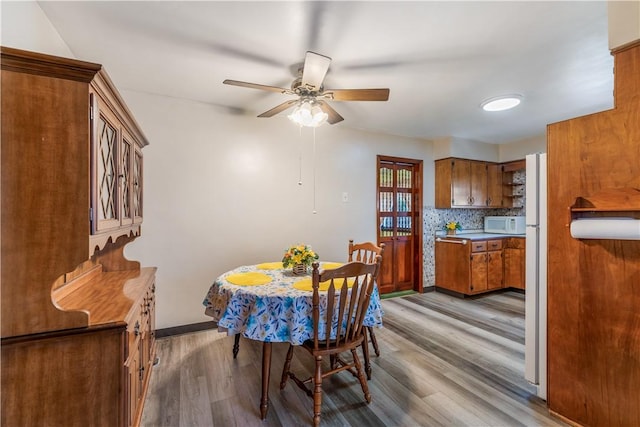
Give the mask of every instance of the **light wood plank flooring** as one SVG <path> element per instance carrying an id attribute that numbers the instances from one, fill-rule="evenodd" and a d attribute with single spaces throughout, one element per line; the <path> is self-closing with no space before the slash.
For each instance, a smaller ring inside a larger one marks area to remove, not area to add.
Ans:
<path id="1" fill-rule="evenodd" d="M 373 401 L 365 404 L 358 381 L 346 371 L 335 375 L 323 382 L 322 424 L 326 426 L 561 426 L 566 425 L 549 415 L 545 403 L 533 394 L 533 388 L 523 379 L 524 353 L 524 295 L 514 292 L 493 294 L 472 300 L 464 300 L 439 293 L 430 293 L 383 300 L 385 328 L 375 330 L 381 352 L 381 357 L 372 357 L 373 378 L 369 383 Z M 261 343 L 241 338 L 240 352 L 236 361 L 232 357 L 233 338 L 212 330 L 159 339 L 157 343 L 160 362 L 153 371 L 142 420 L 144 427 L 231 426 L 298 426 L 312 424 L 312 400 L 290 381 L 283 392 L 278 389 L 287 344 L 273 344 L 269 414 L 265 421 L 259 419 L 259 407 L 261 376 Z M 305 351 L 299 351 L 294 358 L 295 372 L 306 371 L 310 377 L 313 363 Z"/>

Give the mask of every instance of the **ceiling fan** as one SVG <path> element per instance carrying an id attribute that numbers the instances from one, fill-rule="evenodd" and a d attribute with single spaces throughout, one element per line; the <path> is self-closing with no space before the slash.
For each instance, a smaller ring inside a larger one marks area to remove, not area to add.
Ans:
<path id="1" fill-rule="evenodd" d="M 389 88 L 367 89 L 325 89 L 323 83 L 331 62 L 331 58 L 307 50 L 304 63 L 299 70 L 298 76 L 293 82 L 290 89 L 226 79 L 222 82 L 225 84 L 275 92 L 287 95 L 293 95 L 299 98 L 288 100 L 261 114 L 257 117 L 271 117 L 296 105 L 296 111 L 306 110 L 308 116 L 313 117 L 317 112 L 321 122 L 307 122 L 311 124 L 299 123 L 308 126 L 316 126 L 325 120 L 332 125 L 345 119 L 324 100 L 341 101 L 387 101 L 389 96 Z"/>

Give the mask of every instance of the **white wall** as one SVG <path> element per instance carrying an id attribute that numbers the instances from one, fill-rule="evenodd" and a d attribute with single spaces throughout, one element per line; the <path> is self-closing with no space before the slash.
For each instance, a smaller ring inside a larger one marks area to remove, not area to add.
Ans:
<path id="1" fill-rule="evenodd" d="M 493 162 L 497 162 L 499 158 L 499 145 L 495 144 L 491 144 L 454 137 L 444 137 L 433 140 L 434 151 L 434 159 L 440 159 L 448 157 L 453 157 Z"/>
<path id="2" fill-rule="evenodd" d="M 376 241 L 376 154 L 422 159 L 428 176 L 434 176 L 430 144 L 419 140 L 354 131 L 335 126 L 326 125 L 316 130 L 316 174 L 314 215 L 313 134 L 311 129 L 300 130 L 283 116 L 269 119 L 232 115 L 216 107 L 200 103 L 127 91 L 121 92 L 151 143 L 144 150 L 144 219 L 142 237 L 126 247 L 127 258 L 140 260 L 144 266 L 158 266 L 157 285 L 157 326 L 161 328 L 210 320 L 203 315 L 202 301 L 210 285 L 217 276 L 239 265 L 280 260 L 287 246 L 301 242 L 311 244 L 324 260 L 346 260 L 348 239 Z M 433 204 L 433 178 L 426 182 L 425 203 Z M 298 185 L 300 169 L 299 153 L 302 147 L 302 186 Z M 348 194 L 349 202 L 341 202 L 344 191 Z"/>
<path id="3" fill-rule="evenodd" d="M 608 1 L 608 8 L 609 26 L 608 28 L 609 48 L 612 49 L 622 46 L 626 44 L 640 39 L 640 1 L 634 0 L 632 1 Z"/>
<path id="4" fill-rule="evenodd" d="M 5 46 L 71 58 L 74 58 L 72 52 L 52 25 L 38 4 L 34 1 L 12 2 L 2 1 L 0 8 L 1 35 L 0 44 Z"/>
<path id="5" fill-rule="evenodd" d="M 539 152 L 546 152 L 546 135 L 541 135 L 539 136 L 525 139 L 507 144 L 503 144 L 499 146 L 499 162 L 508 162 L 514 160 L 524 159 L 526 155 Z"/>

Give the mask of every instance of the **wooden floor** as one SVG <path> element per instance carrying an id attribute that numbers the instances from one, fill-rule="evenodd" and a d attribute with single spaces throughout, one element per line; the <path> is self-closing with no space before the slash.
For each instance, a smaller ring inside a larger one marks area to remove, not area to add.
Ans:
<path id="1" fill-rule="evenodd" d="M 382 356 L 372 358 L 373 377 L 369 384 L 373 402 L 366 404 L 358 381 L 346 371 L 335 375 L 323 382 L 322 426 L 563 426 L 562 422 L 549 416 L 545 402 L 534 396 L 532 387 L 523 379 L 524 353 L 524 295 L 513 292 L 494 294 L 472 300 L 463 300 L 440 293 L 433 292 L 383 300 L 385 328 L 375 330 Z M 141 426 L 225 426 L 291 426 L 310 425 L 312 421 L 312 400 L 290 381 L 284 391 L 279 390 L 279 382 L 287 344 L 273 344 L 269 414 L 263 422 L 259 417 L 262 343 L 242 339 L 238 359 L 232 359 L 233 338 L 212 330 L 159 339 L 157 343 L 160 362 L 153 371 Z M 304 351 L 298 351 L 293 368 L 311 373 L 312 361 Z"/>

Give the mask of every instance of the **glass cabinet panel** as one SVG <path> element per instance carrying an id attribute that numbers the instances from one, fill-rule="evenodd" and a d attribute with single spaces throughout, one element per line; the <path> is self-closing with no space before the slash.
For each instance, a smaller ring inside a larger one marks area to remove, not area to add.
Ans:
<path id="1" fill-rule="evenodd" d="M 97 220 L 96 229 L 107 228 L 119 224 L 118 201 L 117 155 L 118 145 L 118 133 L 117 129 L 107 117 L 100 113 L 97 118 L 97 129 L 94 142 L 97 146 L 96 151 L 95 165 L 96 169 L 96 205 L 93 207 L 95 211 L 94 214 Z"/>

